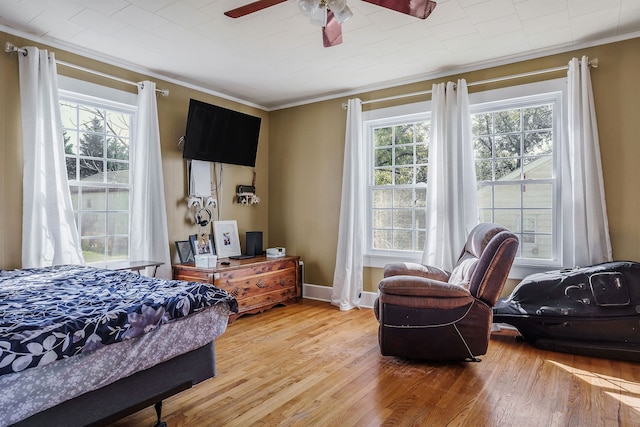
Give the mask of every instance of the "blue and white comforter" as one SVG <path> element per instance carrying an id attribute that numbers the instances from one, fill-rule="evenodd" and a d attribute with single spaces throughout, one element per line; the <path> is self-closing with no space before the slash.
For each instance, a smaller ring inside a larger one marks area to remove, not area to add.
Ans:
<path id="1" fill-rule="evenodd" d="M 231 295 L 211 285 L 200 283 L 154 279 L 128 272 L 97 269 L 92 267 L 67 265 L 46 268 L 0 271 L 0 375 L 23 371 L 28 368 L 45 365 L 55 361 L 100 348 L 106 345 L 133 338 L 155 329 L 160 325 L 220 303 L 227 303 L 231 312 L 237 312 L 237 302 Z"/>

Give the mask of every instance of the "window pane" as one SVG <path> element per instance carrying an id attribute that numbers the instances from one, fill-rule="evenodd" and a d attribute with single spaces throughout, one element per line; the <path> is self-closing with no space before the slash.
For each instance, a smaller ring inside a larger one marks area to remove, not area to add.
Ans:
<path id="1" fill-rule="evenodd" d="M 396 185 L 411 184 L 413 183 L 413 167 L 396 167 L 395 182 Z"/>
<path id="2" fill-rule="evenodd" d="M 374 230 L 373 235 L 373 249 L 380 249 L 387 250 L 392 249 L 392 245 L 393 235 L 391 230 Z"/>
<path id="3" fill-rule="evenodd" d="M 381 190 L 375 189 L 377 190 L 373 190 L 373 208 L 391 208 L 393 199 L 393 190 L 389 189 Z"/>
<path id="4" fill-rule="evenodd" d="M 84 258 L 86 263 L 103 262 L 105 261 L 105 237 L 95 237 L 91 238 L 85 238 L 81 239 L 81 245 L 83 253 Z"/>
<path id="5" fill-rule="evenodd" d="M 536 155 L 551 154 L 552 150 L 552 132 L 548 131 L 544 131 L 542 132 L 531 132 L 525 134 L 524 145 L 524 155 Z"/>
<path id="6" fill-rule="evenodd" d="M 106 175 L 106 179 L 108 183 L 114 183 L 127 184 L 129 181 L 129 163 L 110 161 L 112 162 L 107 162 L 107 167 L 108 171 Z"/>
<path id="7" fill-rule="evenodd" d="M 400 146 L 395 148 L 395 165 L 412 165 L 414 162 L 413 150 L 413 146 Z"/>
<path id="8" fill-rule="evenodd" d="M 109 137 L 107 140 L 107 157 L 111 159 L 125 160 L 129 159 L 129 138 L 113 137 Z"/>
<path id="9" fill-rule="evenodd" d="M 493 218 L 493 211 L 489 209 L 481 209 L 479 212 L 481 222 L 495 222 Z"/>
<path id="10" fill-rule="evenodd" d="M 76 180 L 77 178 L 77 173 L 76 158 L 75 156 L 73 157 L 66 157 L 65 159 L 67 171 L 67 176 L 68 180 Z"/>
<path id="11" fill-rule="evenodd" d="M 537 209 L 535 210 L 523 210 L 523 231 L 531 231 L 537 233 L 551 233 L 553 229 L 553 225 L 552 210 Z M 534 226 L 527 226 L 527 224 L 532 225 Z"/>
<path id="12" fill-rule="evenodd" d="M 518 185 L 498 185 L 494 187 L 494 208 L 521 208 L 521 187 L 518 183 Z"/>
<path id="13" fill-rule="evenodd" d="M 82 195 L 82 209 L 85 211 L 93 211 L 98 210 L 102 211 L 106 210 L 106 189 L 98 187 L 83 187 L 81 191 Z"/>
<path id="14" fill-rule="evenodd" d="M 415 207 L 419 208 L 423 207 L 422 208 L 426 207 L 427 190 L 425 186 L 424 188 L 416 188 L 415 191 Z"/>
<path id="15" fill-rule="evenodd" d="M 507 180 L 521 179 L 520 168 L 520 159 L 510 159 L 508 160 L 495 160 L 495 181 L 509 179 Z"/>
<path id="16" fill-rule="evenodd" d="M 553 108 L 551 104 L 523 109 L 524 130 L 551 129 L 553 124 Z"/>
<path id="17" fill-rule="evenodd" d="M 482 186 L 477 189 L 478 201 L 478 205 L 480 209 L 487 208 L 493 208 L 493 186 L 486 186 Z"/>
<path id="18" fill-rule="evenodd" d="M 110 211 L 117 210 L 129 210 L 129 189 L 109 189 L 108 193 L 109 209 Z"/>
<path id="19" fill-rule="evenodd" d="M 384 149 L 378 149 L 374 150 L 375 156 L 374 166 L 378 167 L 381 166 L 392 166 L 392 148 L 386 148 Z"/>
<path id="20" fill-rule="evenodd" d="M 493 141 L 493 137 L 482 137 L 473 139 L 474 143 L 474 155 L 476 159 L 485 159 L 492 158 L 493 154 L 493 146 L 492 148 Z"/>
<path id="21" fill-rule="evenodd" d="M 489 112 L 490 113 L 481 113 L 472 115 L 472 131 L 473 135 L 489 135 L 493 133 L 493 114 Z"/>
<path id="22" fill-rule="evenodd" d="M 395 126 L 395 144 L 413 144 L 413 124 L 405 124 L 407 125 Z"/>
<path id="23" fill-rule="evenodd" d="M 415 127 L 416 135 L 416 142 L 418 143 L 425 142 L 425 143 L 429 141 L 430 139 L 430 126 L 428 122 L 421 122 L 416 124 L 416 129 Z"/>
<path id="24" fill-rule="evenodd" d="M 81 225 L 80 234 L 82 237 L 89 236 L 104 236 L 106 233 L 106 212 L 92 212 L 90 213 L 83 213 L 81 216 Z"/>
<path id="25" fill-rule="evenodd" d="M 129 231 L 129 217 L 128 212 L 113 212 L 108 214 L 108 226 L 107 235 L 127 235 Z"/>
<path id="26" fill-rule="evenodd" d="M 533 157 L 524 159 L 524 179 L 553 179 L 553 161 L 552 157 L 548 156 L 542 157 Z"/>
<path id="27" fill-rule="evenodd" d="M 76 129 L 78 120 L 77 115 L 77 104 L 70 102 L 61 102 L 60 107 L 61 119 L 63 128 Z"/>
<path id="28" fill-rule="evenodd" d="M 503 226 L 514 232 L 521 232 L 520 219 L 520 210 L 514 210 L 501 209 L 494 211 L 494 222 Z"/>
<path id="29" fill-rule="evenodd" d="M 494 140 L 495 152 L 495 157 L 503 157 L 507 158 L 516 157 L 520 155 L 521 147 L 520 134 L 513 134 L 511 135 L 499 135 L 495 136 Z"/>
<path id="30" fill-rule="evenodd" d="M 374 177 L 375 185 L 379 186 L 384 185 L 390 185 L 393 183 L 392 179 L 393 177 L 391 168 L 386 168 L 384 169 L 377 169 L 374 171 L 375 179 Z"/>
<path id="31" fill-rule="evenodd" d="M 394 195 L 394 207 L 409 207 L 409 208 L 413 207 L 414 203 L 413 189 L 396 189 Z"/>
<path id="32" fill-rule="evenodd" d="M 108 240 L 108 261 L 112 261 L 122 259 L 126 259 L 128 256 L 128 237 L 110 237 Z"/>
<path id="33" fill-rule="evenodd" d="M 521 130 L 520 121 L 520 109 L 514 109 L 516 110 L 500 111 L 494 114 L 495 133 L 506 133 L 519 131 Z"/>
<path id="34" fill-rule="evenodd" d="M 423 229 L 423 231 L 426 227 L 426 209 L 422 209 L 418 210 L 415 210 L 416 225 L 415 223 L 415 225 L 417 229 Z"/>
<path id="35" fill-rule="evenodd" d="M 413 219 L 412 210 L 408 209 L 393 209 L 393 225 L 394 229 L 403 228 L 409 229 L 413 228 Z"/>
<path id="36" fill-rule="evenodd" d="M 69 186 L 70 189 L 72 204 L 74 211 L 78 211 L 78 203 L 79 193 L 78 195 L 79 190 L 77 186 Z"/>
<path id="37" fill-rule="evenodd" d="M 478 182 L 485 181 L 493 181 L 493 174 L 492 170 L 493 162 L 491 161 L 476 161 L 476 178 Z"/>
<path id="38" fill-rule="evenodd" d="M 384 128 L 374 129 L 374 144 L 376 147 L 385 146 L 392 146 L 392 128 L 390 127 Z"/>
<path id="39" fill-rule="evenodd" d="M 129 135 L 131 115 L 126 113 L 113 111 L 106 111 L 107 134 L 114 135 L 128 139 Z"/>
<path id="40" fill-rule="evenodd" d="M 429 153 L 428 144 L 425 144 L 421 143 L 416 145 L 416 163 L 419 164 L 424 164 L 428 162 L 428 157 Z"/>
<path id="41" fill-rule="evenodd" d="M 416 168 L 416 184 L 421 183 L 427 184 L 428 174 L 428 166 L 419 166 L 417 167 Z"/>
<path id="42" fill-rule="evenodd" d="M 92 159 L 88 159 L 80 158 L 80 172 L 79 176 L 81 181 L 102 182 L 104 181 L 104 161 L 96 160 Z"/>
<path id="43" fill-rule="evenodd" d="M 522 192 L 523 200 L 523 206 L 529 208 L 551 208 L 553 200 L 553 189 L 551 184 L 525 184 L 523 194 Z"/>
<path id="44" fill-rule="evenodd" d="M 65 150 L 65 154 L 77 154 L 78 140 L 78 133 L 74 131 L 70 130 L 64 130 L 63 133 L 64 142 Z"/>
<path id="45" fill-rule="evenodd" d="M 535 235 L 534 242 L 532 243 L 525 243 L 521 244 L 522 252 L 522 256 L 526 258 L 541 259 L 553 259 L 552 241 L 552 237 L 549 235 Z"/>
<path id="46" fill-rule="evenodd" d="M 392 228 L 392 218 L 391 211 L 389 210 L 373 209 L 373 228 Z"/>
<path id="47" fill-rule="evenodd" d="M 399 230 L 393 232 L 394 240 L 394 244 L 393 249 L 400 250 L 414 250 L 413 243 L 413 233 L 410 231 Z"/>

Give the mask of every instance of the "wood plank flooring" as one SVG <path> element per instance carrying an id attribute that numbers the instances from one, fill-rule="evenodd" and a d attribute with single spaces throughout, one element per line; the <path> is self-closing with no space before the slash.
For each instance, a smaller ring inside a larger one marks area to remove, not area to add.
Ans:
<path id="1" fill-rule="evenodd" d="M 366 309 L 343 312 L 325 302 L 305 300 L 298 304 L 272 309 L 261 314 L 242 317 L 235 321 L 216 342 L 217 376 L 163 402 L 163 417 L 169 427 L 188 426 L 546 426 L 640 426 L 640 364 L 544 351 L 515 339 L 512 333 L 503 331 L 492 335 L 489 350 L 480 363 L 440 364 L 410 362 L 380 355 L 377 340 L 377 323 L 371 310 Z M 149 408 L 113 424 L 118 427 L 151 426 L 155 425 L 155 411 Z"/>

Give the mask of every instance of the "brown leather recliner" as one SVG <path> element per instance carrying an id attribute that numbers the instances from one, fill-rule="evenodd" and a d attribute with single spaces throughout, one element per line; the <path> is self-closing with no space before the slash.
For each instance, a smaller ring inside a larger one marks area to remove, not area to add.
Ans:
<path id="1" fill-rule="evenodd" d="M 504 227 L 490 223 L 481 223 L 474 228 L 469 236 L 456 265 L 451 273 L 438 268 L 414 263 L 392 263 L 385 266 L 383 279 L 379 285 L 380 294 L 374 305 L 375 314 L 380 324 L 378 338 L 382 355 L 421 360 L 444 361 L 472 360 L 479 361 L 478 356 L 487 352 L 492 320 L 492 309 L 501 293 L 518 248 L 518 238 Z"/>

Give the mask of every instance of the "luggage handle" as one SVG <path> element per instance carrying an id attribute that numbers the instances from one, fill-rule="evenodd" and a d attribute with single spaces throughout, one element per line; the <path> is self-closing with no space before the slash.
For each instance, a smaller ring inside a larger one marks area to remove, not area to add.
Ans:
<path id="1" fill-rule="evenodd" d="M 566 287 L 564 293 L 566 297 L 582 304 L 588 305 L 591 304 L 591 300 L 588 298 L 574 298 L 569 295 L 569 292 L 573 290 L 583 290 L 583 291 L 587 289 L 587 287 L 585 283 L 580 283 L 576 285 L 570 285 Z"/>
<path id="2" fill-rule="evenodd" d="M 565 307 L 559 307 L 543 306 L 536 310 L 536 314 L 539 315 L 550 314 L 554 315 L 565 316 L 570 315 L 573 311 L 572 309 Z"/>

